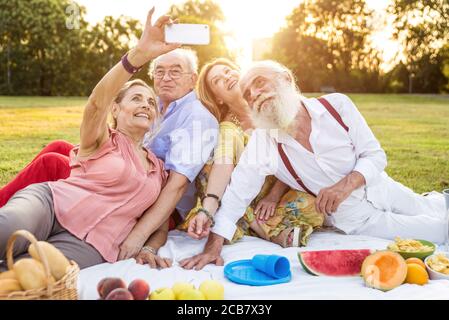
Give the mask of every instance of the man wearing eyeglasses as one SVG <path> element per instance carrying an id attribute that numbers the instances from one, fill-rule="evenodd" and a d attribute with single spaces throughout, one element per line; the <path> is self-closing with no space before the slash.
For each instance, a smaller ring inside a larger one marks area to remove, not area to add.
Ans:
<path id="1" fill-rule="evenodd" d="M 177 49 L 167 54 L 162 55 L 152 62 L 150 69 L 150 75 L 154 80 L 154 87 L 157 95 L 161 115 L 161 119 L 151 131 L 153 135 L 146 138 L 144 144 L 154 152 L 160 159 L 164 160 L 166 168 L 169 172 L 169 178 L 158 199 L 139 221 L 131 233 L 122 245 L 121 250 L 126 253 L 120 257 L 124 259 L 133 257 L 139 253 L 142 247 L 156 256 L 156 251 L 154 247 L 158 248 L 165 243 L 168 225 L 167 220 L 175 209 L 182 219 L 194 206 L 196 188 L 194 182 L 196 177 L 209 158 L 216 144 L 218 131 L 218 123 L 216 119 L 201 103 L 197 98 L 194 90 L 198 76 L 198 60 L 195 52 L 187 49 Z M 166 260 L 155 257 L 156 265 L 160 267 L 168 267 Z M 155 240 L 144 243 L 150 235 Z"/>

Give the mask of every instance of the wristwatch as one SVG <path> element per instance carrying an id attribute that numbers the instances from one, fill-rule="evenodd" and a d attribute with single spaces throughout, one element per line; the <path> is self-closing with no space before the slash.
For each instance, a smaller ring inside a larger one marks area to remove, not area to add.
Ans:
<path id="1" fill-rule="evenodd" d="M 129 61 L 128 58 L 128 53 L 127 53 L 122 57 L 121 61 L 124 68 L 128 73 L 133 74 L 137 73 L 138 72 L 142 69 L 142 66 L 138 67 L 133 66 Z"/>

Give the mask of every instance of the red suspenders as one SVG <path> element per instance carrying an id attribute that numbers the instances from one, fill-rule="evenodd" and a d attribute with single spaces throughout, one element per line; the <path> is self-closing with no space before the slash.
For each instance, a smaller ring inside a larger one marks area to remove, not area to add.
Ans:
<path id="1" fill-rule="evenodd" d="M 343 121 L 340 115 L 336 110 L 325 98 L 322 97 L 317 99 L 327 110 L 335 119 L 348 133 L 349 131 L 349 129 Z"/>
<path id="2" fill-rule="evenodd" d="M 285 166 L 290 173 L 301 187 L 309 194 L 316 197 L 316 195 L 306 187 L 301 179 L 297 174 L 293 168 L 290 162 L 288 157 L 285 152 L 281 143 L 278 143 L 278 150 L 282 160 Z M 322 97 L 317 99 L 327 110 L 344 129 L 348 132 L 349 128 L 346 126 L 338 112 L 336 110 L 325 98 Z"/>

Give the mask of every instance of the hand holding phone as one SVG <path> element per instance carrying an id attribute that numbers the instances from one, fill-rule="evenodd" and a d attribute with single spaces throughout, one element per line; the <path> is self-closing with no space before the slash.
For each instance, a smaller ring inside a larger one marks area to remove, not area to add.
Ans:
<path id="1" fill-rule="evenodd" d="M 172 43 L 192 45 L 206 45 L 210 43 L 210 29 L 208 25 L 202 24 L 178 24 L 173 24 L 165 26 L 165 42 L 170 44 Z"/>

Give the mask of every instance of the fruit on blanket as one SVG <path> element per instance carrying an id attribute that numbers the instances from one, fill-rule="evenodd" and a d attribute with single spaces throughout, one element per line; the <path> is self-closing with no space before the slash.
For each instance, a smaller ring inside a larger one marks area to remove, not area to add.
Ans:
<path id="1" fill-rule="evenodd" d="M 8 294 L 12 292 L 19 291 L 23 291 L 23 289 L 20 284 L 18 280 L 14 279 L 3 279 L 1 280 L 0 281 L 0 294 Z"/>
<path id="2" fill-rule="evenodd" d="M 101 280 L 97 285 L 97 291 L 100 297 L 100 299 L 104 299 L 103 289 L 104 287 L 105 282 L 109 279 L 111 278 L 105 278 Z"/>
<path id="3" fill-rule="evenodd" d="M 47 279 L 44 268 L 41 262 L 34 259 L 29 258 L 25 258 L 18 261 L 14 264 L 13 269 L 21 286 L 26 290 L 39 289 L 47 286 Z M 54 279 L 55 278 L 51 277 L 50 281 L 54 283 Z"/>
<path id="4" fill-rule="evenodd" d="M 172 289 L 175 295 L 175 299 L 179 299 L 179 295 L 185 290 L 189 289 L 193 289 L 195 288 L 193 284 L 185 282 L 178 282 L 173 285 Z"/>
<path id="5" fill-rule="evenodd" d="M 97 288 L 99 294 L 102 299 L 106 298 L 110 292 L 114 290 L 119 288 L 126 289 L 127 287 L 126 283 L 121 279 L 119 278 L 115 278 L 109 277 L 111 278 L 106 278 L 102 280 L 98 283 Z"/>
<path id="6" fill-rule="evenodd" d="M 224 300 L 224 289 L 223 285 L 219 282 L 214 280 L 205 280 L 207 281 L 202 282 L 199 288 L 199 291 L 204 295 L 207 300 Z"/>
<path id="7" fill-rule="evenodd" d="M 425 269 L 426 269 L 426 267 L 424 263 L 421 259 L 414 257 L 410 258 L 409 258 L 404 261 L 408 264 L 410 263 L 414 263 L 417 264 L 421 266 Z"/>
<path id="8" fill-rule="evenodd" d="M 117 288 L 113 290 L 106 296 L 105 300 L 134 300 L 133 296 L 129 290 L 122 288 Z"/>
<path id="9" fill-rule="evenodd" d="M 129 293 L 130 291 L 134 298 L 134 300 L 146 300 L 148 297 L 150 290 L 149 284 L 145 281 L 141 279 L 136 279 L 131 282 L 128 287 Z"/>
<path id="10" fill-rule="evenodd" d="M 363 263 L 362 268 L 362 275 L 367 286 L 373 288 L 385 291 L 393 289 L 401 285 L 405 281 L 407 274 L 407 265 L 401 255 L 392 251 L 379 251 L 367 257 Z"/>
<path id="11" fill-rule="evenodd" d="M 371 251 L 368 249 L 363 249 L 359 250 L 336 250 L 308 251 L 298 253 L 299 260 L 304 270 L 310 274 L 318 276 L 355 276 L 360 274 L 362 264 L 366 257 L 370 255 Z"/>
<path id="12" fill-rule="evenodd" d="M 407 263 L 407 277 L 406 275 L 405 283 L 412 284 L 423 285 L 428 283 L 429 277 L 427 272 L 425 268 L 418 264 L 413 263 L 409 263 L 408 265 Z"/>
<path id="13" fill-rule="evenodd" d="M 13 270 L 9 270 L 9 271 L 4 272 L 0 274 L 0 280 L 7 279 L 13 279 L 17 280 L 17 278 L 15 272 Z"/>
<path id="14" fill-rule="evenodd" d="M 196 289 L 187 289 L 183 291 L 182 291 L 179 297 L 179 300 L 206 300 L 206 298 L 202 292 L 200 290 Z"/>
<path id="15" fill-rule="evenodd" d="M 67 269 L 70 265 L 69 260 L 64 256 L 62 252 L 53 245 L 47 242 L 43 241 L 38 241 L 38 244 L 43 251 L 47 259 L 52 276 L 56 279 L 56 281 L 60 280 L 65 274 Z M 42 262 L 34 244 L 30 244 L 28 251 L 32 258 Z"/>
<path id="16" fill-rule="evenodd" d="M 163 287 L 165 288 L 160 288 L 152 292 L 149 298 L 151 300 L 175 300 L 175 295 L 172 289 L 171 288 L 167 288 Z"/>

